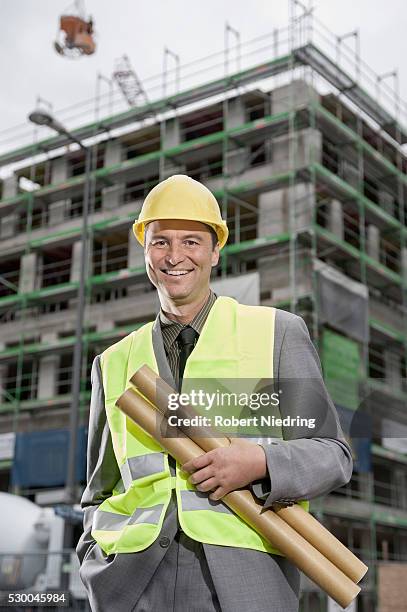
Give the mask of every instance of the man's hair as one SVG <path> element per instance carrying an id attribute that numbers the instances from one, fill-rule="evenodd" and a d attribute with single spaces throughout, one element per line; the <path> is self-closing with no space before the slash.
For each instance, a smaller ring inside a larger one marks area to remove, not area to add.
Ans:
<path id="1" fill-rule="evenodd" d="M 212 240 L 212 250 L 214 249 L 218 242 L 218 237 L 215 230 L 210 226 L 208 225 L 207 227 L 209 228 Z"/>
<path id="2" fill-rule="evenodd" d="M 207 226 L 210 232 L 211 237 L 212 241 L 212 249 L 213 251 L 218 242 L 218 237 L 215 230 L 214 231 L 213 227 L 207 224 L 203 224 Z M 145 227 L 144 234 L 144 247 L 145 245 L 145 237 L 147 228 L 149 224 L 147 223 Z"/>

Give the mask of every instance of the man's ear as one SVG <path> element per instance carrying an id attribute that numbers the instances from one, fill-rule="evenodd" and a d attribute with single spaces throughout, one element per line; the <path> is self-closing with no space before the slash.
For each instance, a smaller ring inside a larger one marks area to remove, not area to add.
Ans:
<path id="1" fill-rule="evenodd" d="M 218 264 L 220 255 L 219 242 L 215 245 L 215 246 L 212 252 L 212 264 L 211 262 L 212 267 L 216 266 Z"/>

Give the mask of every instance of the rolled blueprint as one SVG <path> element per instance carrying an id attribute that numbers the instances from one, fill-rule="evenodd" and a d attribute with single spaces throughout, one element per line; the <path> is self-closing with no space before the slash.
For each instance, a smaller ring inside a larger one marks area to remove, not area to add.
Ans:
<path id="1" fill-rule="evenodd" d="M 357 584 L 368 570 L 367 566 L 361 561 L 332 534 L 309 513 L 297 504 L 285 507 L 277 504 L 273 507 L 274 512 L 294 529 L 353 581 Z M 164 415 L 168 415 L 168 396 L 175 393 L 174 389 L 169 385 L 147 365 L 142 365 L 131 378 L 131 381 L 144 396 Z M 213 449 L 230 445 L 230 440 L 225 437 L 213 436 L 210 428 L 188 428 L 182 427 L 183 432 L 195 442 L 201 448 L 207 452 Z M 190 418 L 197 414 L 191 406 L 179 406 L 178 411 L 179 416 Z"/>
<path id="2" fill-rule="evenodd" d="M 221 501 L 229 507 L 240 517 L 283 554 L 341 606 L 345 609 L 361 590 L 354 582 L 325 557 L 274 512 L 270 510 L 264 510 L 263 506 L 248 489 L 234 491 L 224 496 Z M 119 397 L 116 404 L 122 411 L 151 436 L 181 464 L 201 455 L 205 452 L 193 441 L 184 434 L 176 438 L 164 438 L 160 432 L 161 420 L 165 419 L 150 402 L 143 397 L 134 389 L 130 388 Z"/>

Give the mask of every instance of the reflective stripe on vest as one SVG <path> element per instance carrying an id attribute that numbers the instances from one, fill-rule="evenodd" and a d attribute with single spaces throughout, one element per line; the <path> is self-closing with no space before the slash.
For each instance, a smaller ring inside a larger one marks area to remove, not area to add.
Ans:
<path id="1" fill-rule="evenodd" d="M 153 475 L 157 473 L 165 471 L 164 456 L 162 452 L 157 452 L 144 455 L 131 457 L 120 466 L 120 470 L 122 477 L 122 479 L 125 489 L 128 489 L 133 481 L 144 477 Z"/>
<path id="2" fill-rule="evenodd" d="M 171 496 L 172 488 L 176 491 L 179 521 L 184 532 L 195 540 L 212 544 L 249 548 L 281 554 L 220 501 L 214 502 L 187 481 L 188 475 L 181 472 L 177 462 L 175 478 L 171 476 L 167 454 L 162 447 L 115 406 L 116 399 L 130 386 L 128 382 L 133 373 L 145 363 L 158 372 L 152 341 L 152 323 L 148 323 L 103 352 L 101 362 L 106 411 L 116 458 L 122 478 L 108 499 L 103 502 L 94 513 L 92 536 L 106 553 L 137 552 L 146 548 L 158 537 Z M 210 311 L 196 345 L 186 364 L 182 391 L 187 388 L 189 379 L 253 379 L 273 379 L 273 360 L 275 308 L 239 305 L 233 298 L 221 296 L 216 301 Z M 300 502 L 307 509 L 308 502 Z M 281 429 L 275 434 L 281 437 Z"/>
<path id="3" fill-rule="evenodd" d="M 163 507 L 163 504 L 146 508 L 136 508 L 136 509 L 131 516 L 125 515 L 120 516 L 116 513 L 101 511 L 98 512 L 92 527 L 97 530 L 106 530 L 119 531 L 128 525 L 146 523 L 157 524 L 159 521 Z"/>

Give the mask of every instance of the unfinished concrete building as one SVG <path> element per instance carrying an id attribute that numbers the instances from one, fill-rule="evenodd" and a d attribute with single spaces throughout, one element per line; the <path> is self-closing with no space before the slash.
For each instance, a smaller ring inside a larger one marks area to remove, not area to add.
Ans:
<path id="1" fill-rule="evenodd" d="M 231 233 L 213 280 L 218 291 L 254 304 L 271 305 L 296 312 L 304 318 L 320 355 L 325 379 L 355 451 L 355 472 L 348 486 L 310 504 L 314 515 L 370 566 L 355 611 L 372 612 L 385 591 L 398 598 L 396 587 L 407 567 L 407 418 L 406 352 L 407 342 L 407 189 L 405 145 L 407 132 L 400 118 L 363 86 L 363 65 L 354 77 L 312 40 L 292 39 L 288 54 L 274 33 L 274 51 L 267 61 L 181 91 L 76 128 L 74 135 L 92 144 L 93 156 L 90 232 L 91 249 L 88 263 L 81 404 L 82 426 L 86 428 L 90 387 L 90 367 L 94 356 L 141 324 L 154 319 L 159 303 L 146 275 L 142 250 L 133 237 L 131 226 L 150 187 L 171 174 L 184 173 L 205 183 L 215 193 Z M 62 483 L 47 464 L 46 445 L 67 428 L 81 244 L 82 201 L 85 177 L 83 153 L 57 136 L 2 153 L 0 164 L 13 170 L 2 182 L 0 206 L 0 375 L 1 489 L 18 492 L 42 503 L 56 503 Z M 301 610 L 334 610 L 314 585 L 304 579 Z M 44 462 L 37 468 L 33 463 L 33 453 Z"/>

